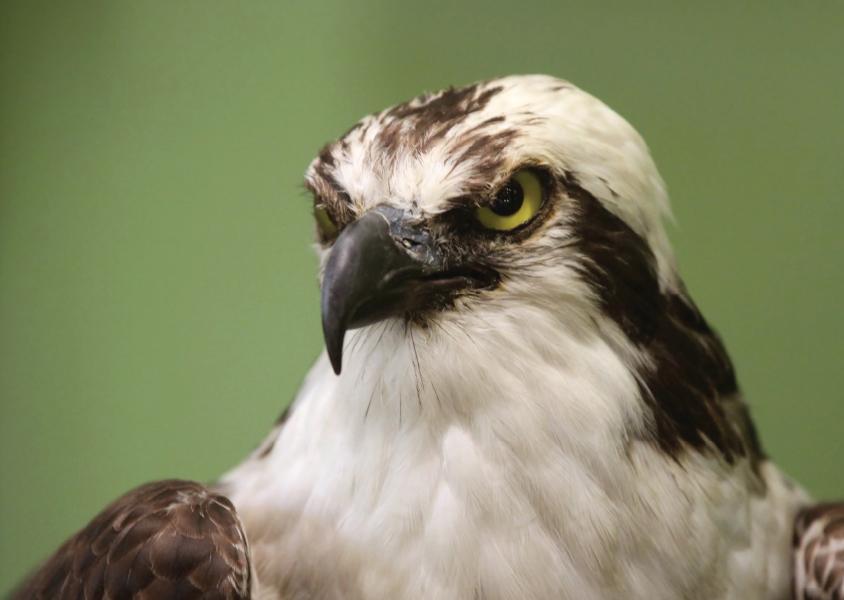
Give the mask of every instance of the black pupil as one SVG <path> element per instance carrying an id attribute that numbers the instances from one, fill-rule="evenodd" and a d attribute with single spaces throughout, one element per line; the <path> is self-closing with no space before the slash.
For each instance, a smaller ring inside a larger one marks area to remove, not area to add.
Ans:
<path id="1" fill-rule="evenodd" d="M 498 193 L 492 203 L 490 208 L 496 214 L 500 216 L 509 216 L 515 214 L 521 207 L 523 203 L 524 197 L 522 186 L 515 180 L 510 180 Z"/>

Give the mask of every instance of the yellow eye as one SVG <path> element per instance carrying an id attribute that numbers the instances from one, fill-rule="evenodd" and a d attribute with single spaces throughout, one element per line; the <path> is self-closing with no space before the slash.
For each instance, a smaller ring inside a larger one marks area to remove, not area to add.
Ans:
<path id="1" fill-rule="evenodd" d="M 321 205 L 314 206 L 314 216 L 317 226 L 320 238 L 324 240 L 329 240 L 335 237 L 338 232 L 338 228 L 334 221 L 325 207 Z"/>
<path id="2" fill-rule="evenodd" d="M 523 170 L 516 173 L 498 192 L 490 204 L 476 208 L 475 216 L 484 228 L 500 231 L 507 231 L 512 230 L 530 221 L 538 212 L 542 205 L 543 197 L 542 185 L 537 175 L 529 170 Z"/>

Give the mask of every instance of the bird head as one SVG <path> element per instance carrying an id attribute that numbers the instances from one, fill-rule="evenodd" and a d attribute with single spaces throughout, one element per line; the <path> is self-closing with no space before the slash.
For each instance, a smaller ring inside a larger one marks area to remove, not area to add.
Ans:
<path id="1" fill-rule="evenodd" d="M 328 355 L 336 374 L 341 372 L 345 332 L 392 319 L 423 331 L 448 322 L 477 337 L 495 328 L 553 327 L 562 319 L 587 329 L 607 320 L 618 335 L 635 338 L 649 323 L 637 313 L 665 287 L 673 285 L 673 259 L 662 222 L 669 209 L 664 186 L 641 137 L 624 119 L 593 97 L 565 81 L 545 76 L 513 76 L 425 95 L 362 119 L 339 139 L 325 146 L 306 171 L 306 186 L 313 194 L 321 267 L 323 328 Z"/>

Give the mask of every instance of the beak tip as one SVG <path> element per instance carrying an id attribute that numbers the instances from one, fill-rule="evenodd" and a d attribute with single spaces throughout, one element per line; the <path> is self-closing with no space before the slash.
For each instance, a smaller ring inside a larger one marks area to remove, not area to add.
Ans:
<path id="1" fill-rule="evenodd" d="M 337 324 L 324 320 L 323 323 L 323 330 L 326 349 L 333 371 L 337 375 L 341 374 L 342 364 L 343 345 L 345 334 L 345 327 L 338 327 Z"/>
<path id="2" fill-rule="evenodd" d="M 341 373 L 342 367 L 342 355 L 329 352 L 329 358 L 333 371 L 338 377 Z"/>

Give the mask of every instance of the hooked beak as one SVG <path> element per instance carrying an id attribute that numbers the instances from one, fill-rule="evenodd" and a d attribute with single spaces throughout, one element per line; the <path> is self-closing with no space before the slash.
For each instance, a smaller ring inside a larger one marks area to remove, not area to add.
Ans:
<path id="1" fill-rule="evenodd" d="M 334 243 L 324 271 L 321 298 L 322 323 L 327 352 L 334 371 L 339 375 L 342 365 L 343 341 L 347 330 L 369 325 L 389 317 L 445 306 L 455 293 L 466 288 L 490 287 L 498 278 L 490 269 L 460 267 L 447 269 L 445 260 L 430 232 L 399 209 L 382 205 L 369 211 L 345 228 Z"/>

